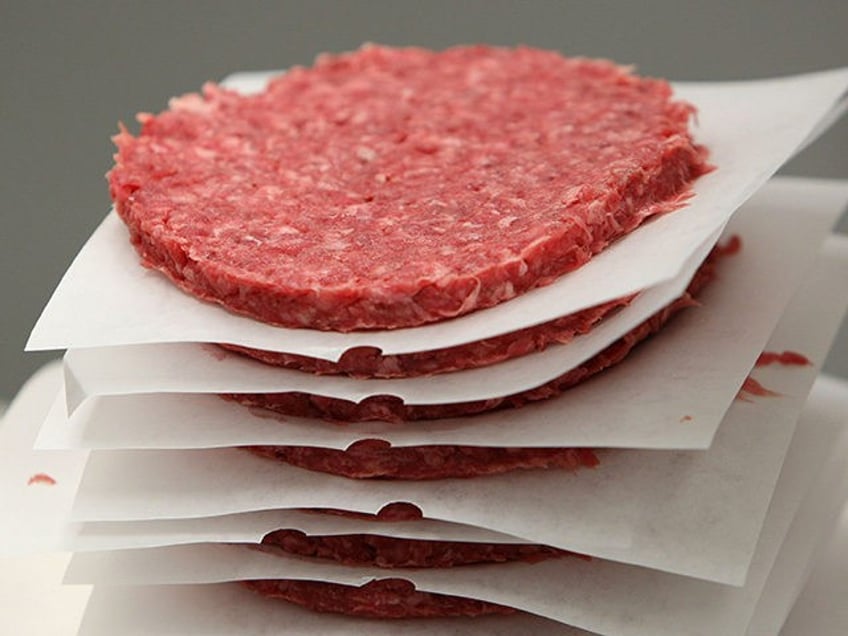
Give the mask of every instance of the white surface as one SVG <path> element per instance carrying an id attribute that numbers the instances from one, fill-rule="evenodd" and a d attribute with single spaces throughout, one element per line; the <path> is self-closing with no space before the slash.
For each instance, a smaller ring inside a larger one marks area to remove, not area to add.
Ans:
<path id="1" fill-rule="evenodd" d="M 0 526 L 0 556 L 9 556 L 40 551 L 59 549 L 65 542 L 66 529 L 63 524 L 69 516 L 71 507 L 88 453 L 84 451 L 32 451 L 32 444 L 49 407 L 50 399 L 61 383 L 61 364 L 54 362 L 44 367 L 27 382 L 9 408 L 0 427 L 0 501 L 3 505 L 2 522 Z M 32 477 L 40 474 L 49 475 L 57 483 L 29 483 Z"/>
<path id="2" fill-rule="evenodd" d="M 848 85 L 848 68 L 787 78 L 746 82 L 676 84 L 678 94 L 699 107 L 697 139 L 711 149 L 711 160 L 719 169 L 696 181 L 694 198 L 687 208 L 653 221 L 559 282 L 501 306 L 430 328 L 351 334 L 330 334 L 273 328 L 191 299 L 157 274 L 142 269 L 117 228 L 105 229 L 112 234 L 89 242 L 71 266 L 39 320 L 27 345 L 31 349 L 87 347 L 148 342 L 235 342 L 262 349 L 279 349 L 336 360 L 350 346 L 375 346 L 387 353 L 427 350 L 475 340 L 555 318 L 595 304 L 641 290 L 674 276 L 694 250 L 726 222 L 731 213 L 758 189 L 786 161 L 834 109 Z"/>
<path id="3" fill-rule="evenodd" d="M 820 408 L 821 412 L 816 423 L 820 424 L 825 418 L 824 412 L 830 411 L 829 417 L 843 429 L 841 439 L 830 452 L 832 460 L 818 467 L 818 474 L 796 514 L 766 583 L 747 632 L 749 636 L 775 634 L 779 631 L 807 578 L 817 546 L 821 544 L 826 532 L 834 527 L 848 494 L 848 418 L 844 417 L 848 407 L 844 400 L 848 393 L 835 383 L 828 383 L 832 392 L 823 399 L 821 390 L 812 399 L 811 409 Z M 819 388 L 826 387 L 826 382 L 821 382 Z M 824 405 L 825 399 L 830 399 L 830 404 Z M 810 466 L 806 465 L 801 469 L 810 470 Z"/>
<path id="4" fill-rule="evenodd" d="M 32 447 L 44 419 L 50 406 L 51 396 L 56 394 L 62 383 L 61 362 L 55 361 L 41 368 L 27 380 L 0 419 L 0 453 L 12 449 Z"/>
<path id="5" fill-rule="evenodd" d="M 848 631 L 848 548 L 848 506 L 843 511 L 832 533 L 824 541 L 820 551 L 812 563 L 810 577 L 796 601 L 781 632 L 781 636 L 844 636 Z"/>
<path id="6" fill-rule="evenodd" d="M 67 516 L 74 490 L 65 490 L 70 482 L 65 475 L 63 462 L 55 462 L 56 457 L 65 453 L 40 452 L 42 461 L 36 458 L 18 470 L 9 470 L 10 461 L 17 456 L 17 449 L 31 446 L 40 421 L 46 415 L 49 399 L 61 382 L 61 365 L 55 362 L 42 368 L 26 382 L 0 421 L 0 502 L 3 508 L 0 514 L 0 634 L 28 636 L 63 636 L 76 633 L 90 590 L 89 586 L 60 586 L 64 571 L 70 558 L 68 554 L 27 554 L 34 547 L 41 550 L 53 548 L 62 532 L 58 531 L 62 518 Z M 18 526 L 22 518 L 30 518 L 35 508 L 52 511 L 53 519 L 45 533 L 44 527 L 33 527 L 28 530 L 38 538 L 22 545 L 17 539 L 25 534 Z M 35 484 L 26 486 L 29 477 L 36 473 L 47 471 L 58 480 L 56 485 Z M 29 492 L 29 497 L 7 497 L 8 488 Z"/>
<path id="7" fill-rule="evenodd" d="M 0 633 L 11 636 L 69 636 L 77 633 L 92 586 L 73 586 L 61 585 L 62 574 L 70 558 L 69 554 L 55 553 L 14 557 L 0 557 Z"/>

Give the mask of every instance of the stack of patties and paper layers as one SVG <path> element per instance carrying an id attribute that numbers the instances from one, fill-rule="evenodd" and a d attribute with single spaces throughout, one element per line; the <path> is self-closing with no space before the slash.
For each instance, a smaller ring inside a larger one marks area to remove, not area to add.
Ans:
<path id="1" fill-rule="evenodd" d="M 214 633 L 260 633 L 285 616 L 291 633 L 445 632 L 660 634 L 738 634 L 787 612 L 762 592 L 796 512 L 823 466 L 831 474 L 818 528 L 843 495 L 842 429 L 824 414 L 799 416 L 848 303 L 848 243 L 828 234 L 848 201 L 846 183 L 768 177 L 837 117 L 848 81 L 846 70 L 768 81 L 668 85 L 605 62 L 522 48 L 461 47 L 440 52 L 370 46 L 280 74 L 243 74 L 174 100 L 160 115 L 142 115 L 136 136 L 122 128 L 109 181 L 116 207 L 73 262 L 32 334 L 30 349 L 66 348 L 63 382 L 34 446 L 73 454 L 72 486 L 50 524 L 37 506 L 11 528 L 13 537 L 76 551 L 66 581 L 97 585 L 81 633 L 157 633 L 176 614 L 183 633 L 209 633 L 208 607 L 226 607 Z M 145 622 L 125 607 L 128 598 L 145 608 Z M 106 620 L 110 606 L 126 608 Z"/>

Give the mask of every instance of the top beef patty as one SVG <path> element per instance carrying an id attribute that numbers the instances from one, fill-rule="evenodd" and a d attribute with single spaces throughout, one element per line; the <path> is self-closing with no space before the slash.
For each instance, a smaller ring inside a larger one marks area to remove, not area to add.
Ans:
<path id="1" fill-rule="evenodd" d="M 116 137 L 116 165 L 108 175 L 112 197 L 145 264 L 158 269 L 191 294 L 271 324 L 341 331 L 415 326 L 500 303 L 572 270 L 650 216 L 679 207 L 692 180 L 706 170 L 703 150 L 694 144 L 687 127 L 694 108 L 672 99 L 669 85 L 663 81 L 640 78 L 607 61 L 564 58 L 556 53 L 524 48 L 458 47 L 441 52 L 368 46 L 350 54 L 321 56 L 312 68 L 295 68 L 274 80 L 261 95 L 244 96 L 209 83 L 202 92 L 173 99 L 168 110 L 158 115 L 140 114 L 141 130 L 136 138 L 124 129 Z"/>

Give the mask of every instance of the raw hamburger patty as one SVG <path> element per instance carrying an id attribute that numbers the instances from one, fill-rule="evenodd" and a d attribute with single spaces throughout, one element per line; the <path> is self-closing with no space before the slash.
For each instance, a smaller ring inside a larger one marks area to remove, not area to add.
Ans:
<path id="1" fill-rule="evenodd" d="M 561 448 L 520 448 L 437 445 L 405 447 L 392 447 L 386 442 L 378 440 L 365 440 L 353 444 L 346 450 L 304 446 L 253 446 L 246 449 L 258 455 L 307 469 L 357 479 L 373 478 L 419 480 L 474 477 L 497 474 L 524 469 L 556 469 L 575 470 L 579 468 L 597 466 L 599 462 L 595 454 L 589 449 Z"/>
<path id="2" fill-rule="evenodd" d="M 230 344 L 220 344 L 226 349 L 243 354 L 271 365 L 296 369 L 317 374 L 341 374 L 361 378 L 402 378 L 437 374 L 482 367 L 543 350 L 553 344 L 566 344 L 577 336 L 587 333 L 604 318 L 628 304 L 634 296 L 611 301 L 532 327 L 490 338 L 448 348 L 403 354 L 382 355 L 378 349 L 366 347 L 350 349 L 336 362 L 294 354 L 261 350 Z"/>
<path id="3" fill-rule="evenodd" d="M 359 587 L 326 582 L 313 581 L 279 580 L 244 581 L 244 585 L 262 596 L 289 601 L 316 611 L 338 613 L 355 616 L 378 618 L 407 618 L 477 616 L 492 614 L 511 614 L 517 612 L 513 608 L 478 600 L 428 592 L 416 591 L 414 585 L 408 581 L 397 579 L 374 580 Z"/>
<path id="4" fill-rule="evenodd" d="M 556 548 L 533 544 L 500 544 L 412 539 L 365 534 L 322 536 L 309 536 L 297 530 L 282 529 L 268 534 L 263 538 L 260 549 L 270 552 L 280 551 L 305 557 L 327 559 L 351 566 L 373 566 L 387 568 L 442 568 L 485 563 L 499 563 L 511 561 L 521 561 L 533 563 L 574 554 Z"/>
<path id="5" fill-rule="evenodd" d="M 724 248 L 716 248 L 696 272 L 684 294 L 584 363 L 539 387 L 507 396 L 476 401 L 445 404 L 407 405 L 399 398 L 392 396 L 374 396 L 357 403 L 341 399 L 298 392 L 260 394 L 250 393 L 225 394 L 221 396 L 252 407 L 259 407 L 288 415 L 325 418 L 334 421 L 401 421 L 435 419 L 464 416 L 502 408 L 520 407 L 528 403 L 553 397 L 600 372 L 622 361 L 637 344 L 659 331 L 672 316 L 684 308 L 697 304 L 693 297 L 715 277 L 715 262 L 728 251 Z"/>
<path id="6" fill-rule="evenodd" d="M 274 325 L 340 330 L 407 327 L 448 318 L 502 302 L 576 268 L 650 216 L 677 208 L 690 193 L 689 184 L 707 169 L 704 150 L 694 144 L 687 127 L 694 108 L 673 99 L 667 82 L 640 78 L 606 61 L 564 58 L 555 53 L 525 48 L 459 47 L 440 52 L 367 46 L 350 54 L 321 56 L 312 68 L 294 68 L 271 82 L 264 93 L 247 97 L 208 83 L 202 93 L 171 100 L 170 109 L 158 115 L 140 114 L 141 130 L 136 138 L 124 129 L 116 136 L 116 163 L 109 175 L 111 196 L 145 265 L 158 269 L 189 293 Z"/>

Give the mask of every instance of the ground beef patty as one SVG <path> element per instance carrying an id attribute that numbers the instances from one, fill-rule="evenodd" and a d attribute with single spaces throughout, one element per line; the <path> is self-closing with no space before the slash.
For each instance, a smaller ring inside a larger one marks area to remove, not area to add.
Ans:
<path id="1" fill-rule="evenodd" d="M 658 331 L 678 311 L 696 303 L 687 295 L 678 299 L 608 347 L 585 362 L 564 374 L 536 388 L 509 395 L 474 401 L 443 404 L 408 405 L 396 396 L 380 395 L 367 398 L 357 403 L 348 400 L 300 392 L 270 393 L 240 393 L 220 394 L 223 398 L 235 401 L 249 407 L 257 407 L 285 415 L 319 418 L 339 422 L 384 421 L 393 422 L 440 419 L 473 415 L 503 408 L 517 408 L 533 402 L 554 397 L 610 367 L 621 362 L 635 346 Z"/>
<path id="2" fill-rule="evenodd" d="M 716 261 L 727 253 L 727 248 L 715 248 L 698 269 L 684 294 L 597 354 L 573 369 L 539 387 L 511 395 L 476 401 L 445 404 L 408 405 L 395 396 L 374 396 L 357 403 L 346 400 L 299 392 L 256 394 L 221 394 L 225 398 L 253 407 L 259 407 L 287 415 L 323 418 L 334 421 L 402 421 L 436 419 L 471 415 L 502 408 L 513 408 L 555 396 L 622 361 L 635 346 L 658 331 L 677 313 L 683 309 L 697 304 L 694 298 L 715 276 Z M 410 447 L 423 449 L 428 447 Z"/>
<path id="3" fill-rule="evenodd" d="M 667 82 L 640 78 L 607 61 L 562 58 L 559 54 L 526 48 L 458 47 L 441 52 L 368 46 L 350 54 L 321 56 L 312 68 L 294 68 L 273 81 L 263 93 L 246 97 L 209 83 L 202 93 L 171 100 L 170 109 L 158 115 L 140 114 L 141 130 L 136 138 L 124 129 L 116 137 L 116 164 L 109 174 L 111 196 L 145 265 L 159 269 L 189 293 L 274 325 L 340 330 L 407 327 L 448 318 L 502 302 L 570 271 L 653 215 L 677 208 L 688 195 L 691 181 L 707 170 L 704 151 L 694 144 L 687 127 L 694 108 L 673 99 Z"/>
<path id="4" fill-rule="evenodd" d="M 542 324 L 490 338 L 447 348 L 402 354 L 382 355 L 379 350 L 372 347 L 359 347 L 346 351 L 337 362 L 282 352 L 260 350 L 232 344 L 220 344 L 224 348 L 253 358 L 268 364 L 323 375 L 346 375 L 359 378 L 404 378 L 431 375 L 482 367 L 543 350 L 554 344 L 566 344 L 575 337 L 587 333 L 602 320 L 629 303 L 635 295 L 610 301 Z"/>
<path id="5" fill-rule="evenodd" d="M 391 479 L 424 480 L 452 478 L 467 478 L 506 473 L 516 470 L 541 469 L 576 470 L 580 468 L 597 466 L 599 461 L 594 452 L 588 449 L 564 448 L 523 448 L 438 445 L 403 447 L 392 447 L 386 442 L 378 440 L 365 440 L 353 444 L 346 450 L 304 446 L 253 446 L 246 449 L 258 455 L 307 469 L 357 479 Z"/>
<path id="6" fill-rule="evenodd" d="M 282 552 L 306 557 L 332 560 L 345 565 L 358 566 L 373 566 L 385 568 L 443 568 L 475 564 L 520 561 L 533 563 L 575 554 L 563 550 L 538 544 L 485 543 L 412 539 L 366 534 L 310 536 L 300 531 L 291 529 L 281 529 L 265 535 L 258 549 L 271 553 Z"/>
<path id="7" fill-rule="evenodd" d="M 242 583 L 262 596 L 289 601 L 316 611 L 338 613 L 354 616 L 380 618 L 470 617 L 495 614 L 514 614 L 516 609 L 484 601 L 428 592 L 417 591 L 411 582 L 400 579 L 390 579 L 376 580 L 359 587 L 327 582 L 278 579 L 246 581 Z"/>

